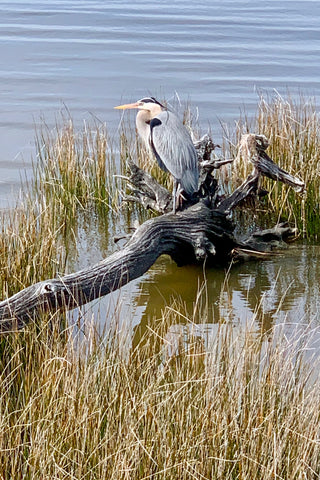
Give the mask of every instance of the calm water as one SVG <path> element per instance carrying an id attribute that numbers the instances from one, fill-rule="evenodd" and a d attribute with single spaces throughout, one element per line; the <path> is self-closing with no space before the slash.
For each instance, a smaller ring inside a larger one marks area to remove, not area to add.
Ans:
<path id="1" fill-rule="evenodd" d="M 0 87 L 0 205 L 6 204 L 6 198 L 19 184 L 23 162 L 29 167 L 34 135 L 34 126 L 43 115 L 50 125 L 64 104 L 69 108 L 74 119 L 79 122 L 93 115 L 106 122 L 111 129 L 117 125 L 118 117 L 111 108 L 122 100 L 137 99 L 149 92 L 170 100 L 177 93 L 183 101 L 190 100 L 199 110 L 200 121 L 204 128 L 211 124 L 215 139 L 221 140 L 220 120 L 231 122 L 238 119 L 240 109 L 245 106 L 247 112 L 252 113 L 257 105 L 257 90 L 285 92 L 288 87 L 293 94 L 301 90 L 308 95 L 319 96 L 320 61 L 320 1 L 267 0 L 263 2 L 228 0 L 201 0 L 195 3 L 180 0 L 159 2 L 110 0 L 96 0 L 16 1 L 0 1 L 1 82 Z"/>
<path id="2" fill-rule="evenodd" d="M 253 330 L 267 332 L 274 324 L 286 324 L 288 332 L 296 329 L 297 325 L 310 325 L 317 330 L 317 336 L 320 341 L 320 332 L 318 328 L 320 321 L 320 286 L 319 282 L 320 262 L 320 246 L 293 245 L 282 254 L 264 261 L 234 265 L 226 278 L 227 271 L 212 269 L 204 271 L 199 267 L 193 266 L 179 268 L 167 257 L 161 257 L 150 271 L 138 282 L 132 282 L 126 287 L 86 306 L 82 307 L 81 312 L 87 321 L 98 317 L 102 323 L 112 329 L 116 323 L 117 328 L 122 334 L 126 331 L 128 344 L 136 345 L 147 328 L 153 328 L 155 321 L 161 319 L 164 314 L 168 321 L 170 330 L 177 332 L 183 327 L 199 336 L 213 332 L 217 323 L 231 322 L 237 327 L 252 325 Z M 198 296 L 199 287 L 203 293 L 200 300 Z M 176 309 L 182 312 L 181 316 L 174 313 Z M 78 319 L 78 310 L 72 314 Z"/>
<path id="3" fill-rule="evenodd" d="M 0 207 L 11 202 L 20 185 L 20 176 L 30 169 L 35 125 L 44 117 L 51 126 L 66 104 L 77 125 L 93 116 L 107 123 L 109 130 L 116 133 L 119 117 L 112 107 L 123 101 L 135 100 L 148 93 L 170 100 L 178 96 L 198 108 L 200 123 L 204 130 L 211 126 L 214 140 L 221 141 L 220 121 L 231 124 L 239 118 L 239 112 L 244 108 L 249 115 L 255 112 L 259 92 L 286 94 L 287 88 L 294 97 L 301 92 L 308 96 L 314 96 L 319 104 L 320 52 L 320 1 L 267 0 L 263 2 L 227 0 L 204 0 L 188 3 L 182 0 L 151 2 L 139 0 L 125 1 L 70 0 L 37 1 L 0 1 L 1 82 L 0 87 Z M 286 293 L 287 297 L 280 315 L 303 317 L 306 311 L 315 319 L 318 315 L 318 296 L 319 252 L 317 248 L 311 253 L 305 246 L 275 261 L 236 267 L 230 277 L 227 291 L 223 293 L 221 305 L 217 305 L 225 272 L 207 272 L 208 288 L 213 320 L 218 317 L 217 308 L 225 308 L 224 315 L 229 315 L 231 304 L 241 320 L 252 313 L 262 293 L 264 300 L 265 322 L 272 322 L 277 313 L 280 298 Z M 150 314 L 159 316 L 164 305 L 172 303 L 171 293 L 179 296 L 191 309 L 202 273 L 195 269 L 184 269 L 184 274 L 166 259 L 162 259 L 142 281 L 133 284 L 121 293 L 124 312 L 120 317 L 134 316 L 136 324 Z M 112 298 L 105 301 L 113 317 Z"/>

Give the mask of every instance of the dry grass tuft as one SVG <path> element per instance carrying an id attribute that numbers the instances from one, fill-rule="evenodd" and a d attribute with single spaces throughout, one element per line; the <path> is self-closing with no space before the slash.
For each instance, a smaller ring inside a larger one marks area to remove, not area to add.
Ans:
<path id="1" fill-rule="evenodd" d="M 279 183 L 265 180 L 265 186 L 270 192 L 265 205 L 265 209 L 272 212 L 276 217 L 290 220 L 296 223 L 305 238 L 318 240 L 320 228 L 319 220 L 320 216 L 320 172 L 319 168 L 320 146 L 319 116 L 315 102 L 311 99 L 307 99 L 302 96 L 295 101 L 289 97 L 285 99 L 278 95 L 271 98 L 261 96 L 256 116 L 251 122 L 245 117 L 238 122 L 234 139 L 227 131 L 228 140 L 224 146 L 225 155 L 237 157 L 237 148 L 242 134 L 252 132 L 265 135 L 270 140 L 270 145 L 267 151 L 269 155 L 277 164 L 290 173 L 302 179 L 307 187 L 304 195 L 297 195 L 292 189 Z M 240 178 L 245 178 L 248 173 L 248 165 L 243 162 L 242 166 L 237 165 L 237 173 Z"/>
<path id="2" fill-rule="evenodd" d="M 71 119 L 63 120 L 62 125 L 57 125 L 54 133 L 44 127 L 37 137 L 37 161 L 35 170 L 35 190 L 44 193 L 50 201 L 54 201 L 60 204 L 71 215 L 75 215 L 78 208 L 86 209 L 91 206 L 104 206 L 108 208 L 116 206 L 116 183 L 113 176 L 116 172 L 114 156 L 109 142 L 105 125 L 99 125 L 89 126 L 85 123 L 82 131 L 76 132 Z"/>
<path id="3" fill-rule="evenodd" d="M 32 183 L 23 187 L 22 199 L 17 201 L 16 209 L 1 211 L 0 244 L 0 287 L 1 297 L 4 298 L 29 285 L 38 281 L 56 276 L 58 271 L 63 272 L 70 254 L 75 257 L 75 248 L 79 219 L 84 215 L 102 219 L 105 229 L 111 214 L 117 207 L 118 200 L 117 185 L 114 176 L 116 169 L 112 150 L 108 142 L 105 126 L 84 127 L 83 131 L 76 133 L 71 121 L 69 120 L 53 132 L 48 130 L 45 125 L 37 137 L 38 160 L 34 165 L 34 177 Z"/>
<path id="4" fill-rule="evenodd" d="M 294 480 L 313 477 L 319 468 L 319 361 L 306 362 L 306 353 L 311 349 L 312 333 L 293 335 L 290 340 L 282 327 L 275 327 L 267 339 L 248 328 L 236 330 L 230 324 L 217 327 L 204 339 L 193 333 L 193 323 L 188 324 L 178 333 L 167 335 L 168 324 L 165 316 L 152 333 L 148 332 L 143 340 L 128 356 L 121 353 L 121 332 L 106 344 L 95 335 L 94 328 L 89 326 L 80 344 L 70 330 L 61 333 L 45 325 L 40 329 L 34 328 L 9 338 L 6 344 L 2 344 L 0 406 L 1 410 L 0 443 L 1 473 L 3 478 L 28 479 L 95 479 L 99 478 L 126 479 L 169 479 L 214 478 L 250 480 L 254 478 Z"/>

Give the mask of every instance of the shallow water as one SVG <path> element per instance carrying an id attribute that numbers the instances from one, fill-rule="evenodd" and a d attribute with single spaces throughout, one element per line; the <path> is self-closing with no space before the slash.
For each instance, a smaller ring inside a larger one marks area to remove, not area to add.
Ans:
<path id="1" fill-rule="evenodd" d="M 203 269 L 195 266 L 179 267 L 166 256 L 161 257 L 141 280 L 133 282 L 112 294 L 81 308 L 81 318 L 87 322 L 93 319 L 98 321 L 102 331 L 105 326 L 107 331 L 115 328 L 119 335 L 124 336 L 128 346 L 134 346 L 139 343 L 143 334 L 154 326 L 163 316 L 168 319 L 168 331 L 181 335 L 181 328 L 186 328 L 195 335 L 203 338 L 216 331 L 216 324 L 230 323 L 235 327 L 251 326 L 252 331 L 268 333 L 273 325 L 286 325 L 286 332 L 296 331 L 297 325 L 308 325 L 318 330 L 320 319 L 320 285 L 318 280 L 320 269 L 320 246 L 300 245 L 293 245 L 280 254 L 263 261 L 233 264 L 229 271 L 222 269 Z M 79 311 L 72 312 L 72 318 L 77 320 Z M 320 340 L 320 329 L 317 335 Z"/>
<path id="2" fill-rule="evenodd" d="M 20 177 L 30 173 L 35 126 L 41 124 L 43 118 L 52 127 L 60 110 L 68 108 L 76 124 L 92 118 L 106 123 L 116 140 L 119 115 L 113 109 L 114 105 L 152 94 L 176 103 L 179 98 L 184 102 L 189 101 L 198 112 L 200 125 L 204 131 L 210 126 L 215 141 L 220 142 L 223 135 L 220 122 L 233 125 L 244 108 L 250 117 L 255 112 L 260 91 L 271 94 L 290 92 L 293 97 L 303 94 L 319 99 L 320 1 L 268 0 L 263 2 L 231 0 L 218 1 L 206 0 L 188 4 L 181 0 L 156 2 L 114 0 L 107 2 L 92 0 L 21 1 L 1 1 L 0 39 L 1 43 L 0 132 L 0 207 L 12 203 L 20 184 Z M 164 256 L 142 279 L 83 309 L 87 317 L 93 311 L 100 322 L 107 324 L 117 318 L 120 327 L 125 325 L 134 341 L 154 318 L 160 318 L 163 311 L 175 308 L 176 302 L 185 304 L 185 318 L 192 319 L 198 289 L 206 280 L 203 298 L 207 298 L 208 308 L 196 309 L 197 323 L 208 325 L 226 319 L 236 323 L 254 320 L 266 330 L 274 323 L 319 320 L 319 293 L 320 253 L 319 248 L 299 245 L 271 260 L 234 266 L 226 283 L 224 270 L 207 271 L 205 278 L 201 269 L 194 267 L 180 269 Z M 93 241 L 89 250 L 85 248 L 78 264 L 87 265 L 100 260 L 101 251 Z"/>

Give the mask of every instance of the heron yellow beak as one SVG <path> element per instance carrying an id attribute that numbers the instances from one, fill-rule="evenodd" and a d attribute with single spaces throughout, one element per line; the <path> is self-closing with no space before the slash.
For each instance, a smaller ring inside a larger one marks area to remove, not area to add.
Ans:
<path id="1" fill-rule="evenodd" d="M 131 109 L 138 108 L 142 105 L 138 102 L 134 102 L 136 103 L 126 104 L 114 107 L 116 109 Z"/>

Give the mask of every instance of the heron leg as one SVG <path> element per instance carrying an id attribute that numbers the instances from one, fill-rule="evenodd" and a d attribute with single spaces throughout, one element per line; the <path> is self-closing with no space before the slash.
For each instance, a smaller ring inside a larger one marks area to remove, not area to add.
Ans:
<path id="1" fill-rule="evenodd" d="M 183 194 L 183 190 L 180 183 L 178 183 L 177 191 L 176 196 L 177 200 L 177 204 L 180 210 L 182 209 L 183 205 L 183 201 L 187 199 L 186 198 Z"/>
<path id="2" fill-rule="evenodd" d="M 180 182 L 175 179 L 174 178 L 173 191 L 173 213 L 175 214 L 177 210 L 182 210 L 183 200 L 186 200 L 182 193 L 183 192 Z"/>
<path id="3" fill-rule="evenodd" d="M 173 214 L 177 213 L 176 212 L 176 202 L 177 198 L 176 200 L 177 188 L 177 183 L 176 179 L 174 179 L 173 186 Z"/>

